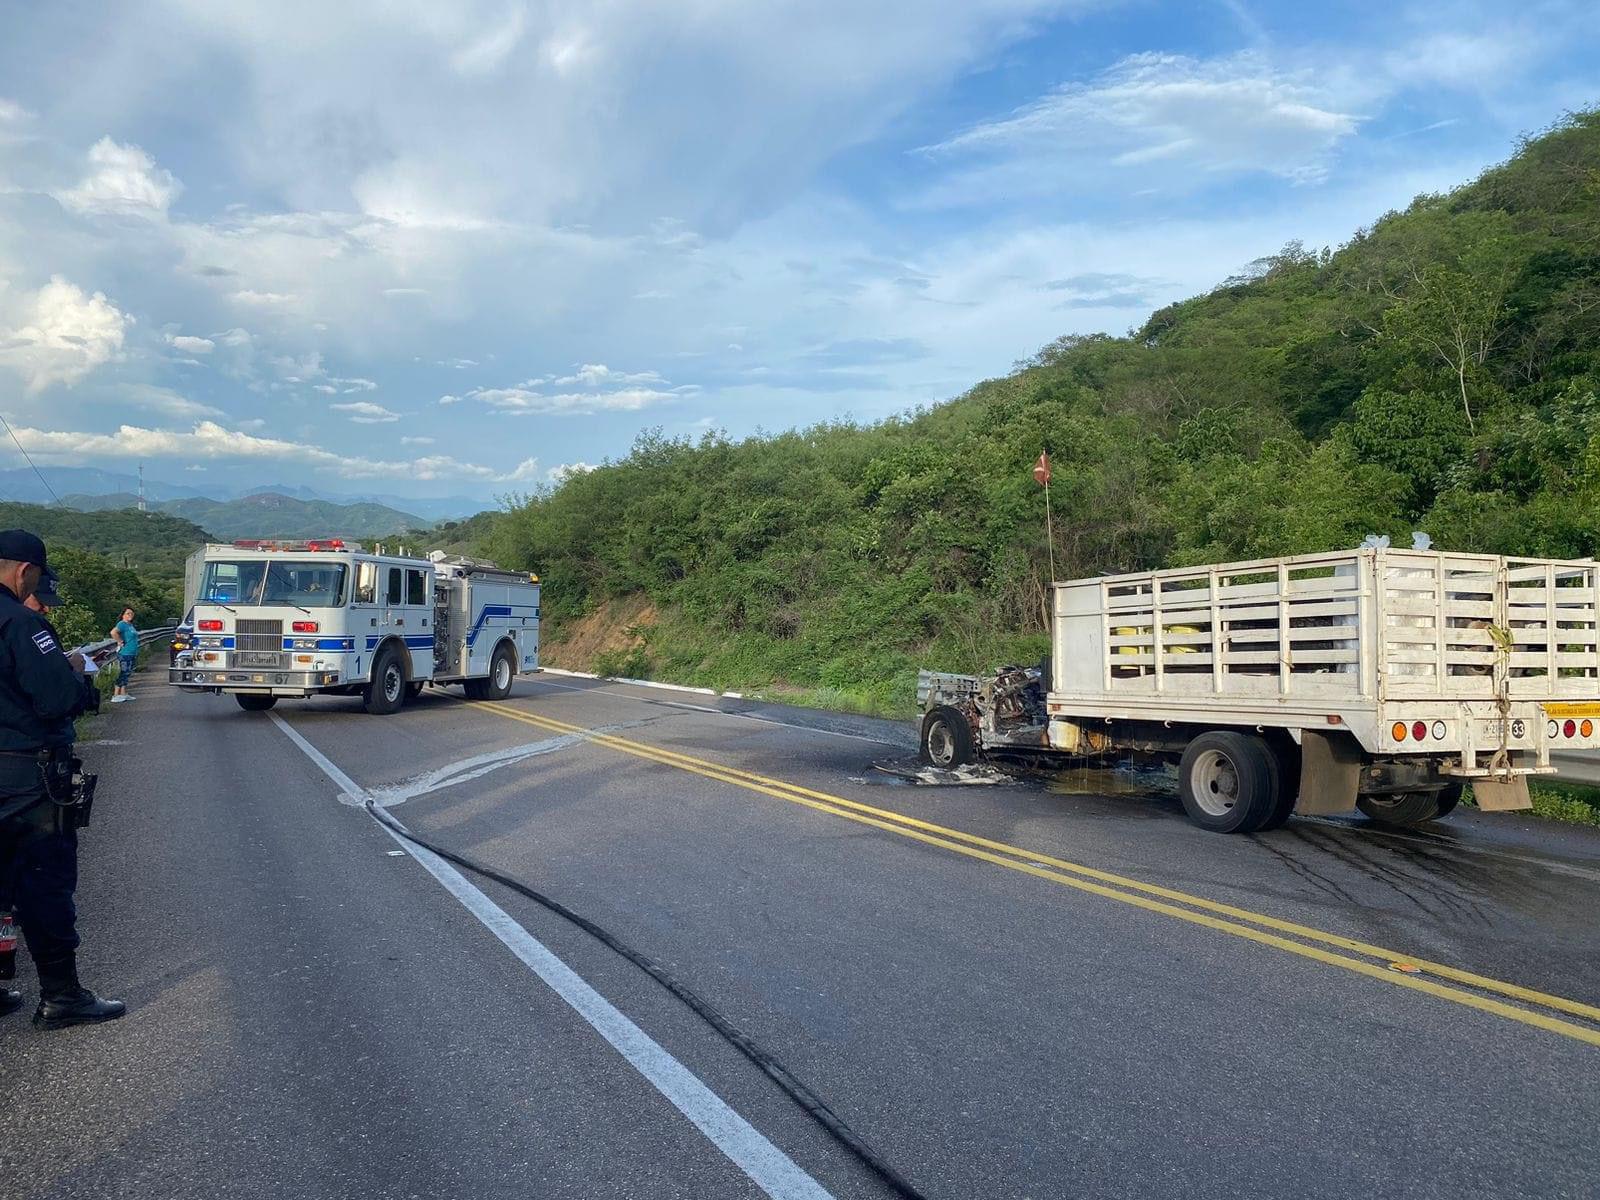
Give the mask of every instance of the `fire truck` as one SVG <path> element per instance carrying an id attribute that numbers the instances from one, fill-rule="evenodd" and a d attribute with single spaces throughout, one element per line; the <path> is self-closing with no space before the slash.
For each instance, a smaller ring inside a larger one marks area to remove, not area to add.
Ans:
<path id="1" fill-rule="evenodd" d="M 489 562 L 435 552 L 425 557 L 366 550 L 338 539 L 299 541 L 246 540 L 204 547 L 193 613 L 193 647 L 170 666 L 169 683 L 189 691 L 232 694 L 242 709 L 262 712 L 284 697 L 359 695 L 370 714 L 395 713 L 426 686 L 461 685 L 470 699 L 499 700 L 509 695 L 515 675 L 537 672 L 540 586 L 536 575 L 503 570 Z"/>

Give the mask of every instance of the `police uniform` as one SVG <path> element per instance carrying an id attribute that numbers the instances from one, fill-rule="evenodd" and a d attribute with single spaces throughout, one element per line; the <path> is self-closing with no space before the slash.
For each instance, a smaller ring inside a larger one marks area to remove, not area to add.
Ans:
<path id="1" fill-rule="evenodd" d="M 39 976 L 41 999 L 33 1021 L 45 1028 L 113 1019 L 125 1011 L 121 1002 L 102 1000 L 80 985 L 76 971 L 77 934 L 74 895 L 77 879 L 77 817 L 70 792 L 55 784 L 75 738 L 74 718 L 98 705 L 98 693 L 71 665 L 54 629 L 43 615 L 30 609 L 6 586 L 0 583 L 0 896 L 13 907 Z M 0 559 L 46 566 L 43 542 L 22 530 L 0 531 Z M 0 1013 L 21 1004 L 20 994 L 0 989 Z"/>

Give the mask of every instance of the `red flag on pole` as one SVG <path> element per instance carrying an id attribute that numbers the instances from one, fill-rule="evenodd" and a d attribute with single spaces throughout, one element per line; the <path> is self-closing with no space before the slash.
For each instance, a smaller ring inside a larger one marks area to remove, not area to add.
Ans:
<path id="1" fill-rule="evenodd" d="M 1047 485 L 1051 477 L 1050 461 L 1047 453 L 1041 453 L 1032 470 L 1033 477 L 1040 485 Z"/>

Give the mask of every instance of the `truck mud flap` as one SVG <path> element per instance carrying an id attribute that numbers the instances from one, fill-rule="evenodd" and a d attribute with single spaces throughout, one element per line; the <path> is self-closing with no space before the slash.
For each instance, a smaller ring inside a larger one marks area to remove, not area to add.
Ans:
<path id="1" fill-rule="evenodd" d="M 1509 781 L 1502 779 L 1472 778 L 1471 783 L 1474 801 L 1479 809 L 1485 811 L 1509 811 L 1532 809 L 1527 775 L 1515 775 Z"/>
<path id="2" fill-rule="evenodd" d="M 1330 735 L 1308 730 L 1302 734 L 1300 788 L 1294 811 L 1300 815 L 1334 815 L 1348 813 L 1355 809 L 1362 762 L 1361 748 L 1349 736 L 1340 734 Z"/>

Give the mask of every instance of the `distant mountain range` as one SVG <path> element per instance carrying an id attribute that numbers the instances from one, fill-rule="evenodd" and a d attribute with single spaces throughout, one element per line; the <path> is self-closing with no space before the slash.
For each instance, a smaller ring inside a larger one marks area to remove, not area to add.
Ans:
<path id="1" fill-rule="evenodd" d="M 343 507 L 354 505 L 380 505 L 406 516 L 419 526 L 466 517 L 493 506 L 466 496 L 428 497 L 387 494 L 337 494 L 300 485 L 260 484 L 244 487 L 232 487 L 220 484 L 197 487 L 146 479 L 146 495 L 153 508 L 158 501 L 185 500 L 233 501 L 263 494 L 305 501 L 320 501 Z M 116 501 L 120 503 L 94 503 L 93 508 L 110 508 L 132 503 L 138 492 L 138 476 L 84 467 L 52 467 L 45 469 L 49 486 L 64 500 L 70 495 L 79 500 Z M 0 470 L 0 500 L 36 504 L 52 504 L 53 496 L 33 471 L 25 468 Z M 208 524 L 219 536 L 223 532 Z M 394 526 L 381 531 L 394 532 Z"/>
<path id="2" fill-rule="evenodd" d="M 353 539 L 384 537 L 433 524 L 422 517 L 381 504 L 366 502 L 342 504 L 319 499 L 302 499 L 274 492 L 265 492 L 225 501 L 196 496 L 148 501 L 149 509 L 187 520 L 221 539 L 346 537 Z M 85 512 L 135 508 L 137 495 L 123 493 L 106 495 L 69 494 L 61 497 L 63 506 Z"/>

